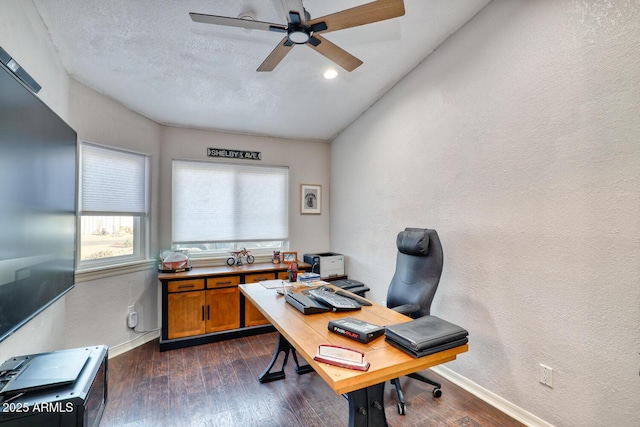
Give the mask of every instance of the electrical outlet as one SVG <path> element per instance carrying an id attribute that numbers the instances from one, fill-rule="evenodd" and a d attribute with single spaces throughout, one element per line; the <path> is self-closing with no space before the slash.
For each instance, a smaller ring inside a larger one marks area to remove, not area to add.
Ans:
<path id="1" fill-rule="evenodd" d="M 133 305 L 128 307 L 127 324 L 128 327 L 134 330 L 138 323 L 138 318 L 137 313 L 135 310 L 135 305 L 134 307 Z"/>
<path id="2" fill-rule="evenodd" d="M 553 387 L 553 368 L 547 366 L 540 363 L 539 368 L 539 382 L 542 384 L 547 386 L 551 388 Z"/>
<path id="3" fill-rule="evenodd" d="M 128 327 L 132 329 L 135 329 L 136 325 L 137 327 L 138 319 L 137 314 L 135 311 L 128 313 L 127 323 Z"/>

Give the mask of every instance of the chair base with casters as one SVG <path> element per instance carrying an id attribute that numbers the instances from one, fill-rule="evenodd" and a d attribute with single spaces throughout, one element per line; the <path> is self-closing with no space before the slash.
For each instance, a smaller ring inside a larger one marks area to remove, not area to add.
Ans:
<path id="1" fill-rule="evenodd" d="M 398 234 L 396 241 L 397 250 L 396 268 L 387 293 L 387 306 L 392 309 L 414 319 L 425 316 L 430 314 L 430 308 L 442 274 L 443 262 L 443 252 L 439 237 L 435 230 L 422 228 L 407 228 Z M 409 377 L 434 386 L 432 393 L 435 398 L 442 396 L 441 384 L 416 373 L 408 374 Z M 390 382 L 395 386 L 398 397 L 398 411 L 401 416 L 406 414 L 406 405 L 399 378 Z"/>
<path id="2" fill-rule="evenodd" d="M 434 386 L 432 392 L 433 398 L 438 398 L 442 396 L 441 384 L 417 373 L 412 373 L 405 376 Z M 391 384 L 395 386 L 398 399 L 397 407 L 399 415 L 406 415 L 406 405 L 399 378 L 391 380 Z M 406 304 L 392 308 L 395 311 L 399 312 L 408 316 L 420 308 L 420 306 L 415 304 Z"/>
<path id="3" fill-rule="evenodd" d="M 432 390 L 432 394 L 434 398 L 438 398 L 442 396 L 441 384 L 425 377 L 420 374 L 416 373 L 406 375 L 409 377 L 434 386 L 434 389 Z M 391 380 L 391 384 L 395 386 L 396 391 L 398 398 L 397 408 L 400 415 L 406 415 L 406 405 L 399 378 Z"/>

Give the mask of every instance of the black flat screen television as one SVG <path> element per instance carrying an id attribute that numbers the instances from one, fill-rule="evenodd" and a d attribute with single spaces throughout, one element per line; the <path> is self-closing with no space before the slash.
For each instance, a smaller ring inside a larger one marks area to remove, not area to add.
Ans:
<path id="1" fill-rule="evenodd" d="M 71 289 L 74 285 L 74 273 L 76 262 L 76 207 L 77 133 L 15 77 L 9 70 L 0 64 L 0 341 L 5 339 Z"/>

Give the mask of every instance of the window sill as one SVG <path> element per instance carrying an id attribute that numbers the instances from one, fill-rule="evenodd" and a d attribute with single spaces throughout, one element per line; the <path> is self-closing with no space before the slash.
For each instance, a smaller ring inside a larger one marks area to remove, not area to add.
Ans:
<path id="1" fill-rule="evenodd" d="M 226 260 L 230 257 L 227 255 L 223 256 L 197 257 L 190 257 L 189 260 L 192 267 L 210 267 L 223 266 L 227 265 Z M 271 255 L 255 255 L 255 263 L 268 263 L 272 261 Z"/>
<path id="2" fill-rule="evenodd" d="M 83 270 L 76 271 L 75 276 L 75 283 L 81 283 L 114 276 L 136 272 L 154 269 L 157 267 L 157 259 L 147 259 L 143 260 L 115 265 L 97 267 Z"/>

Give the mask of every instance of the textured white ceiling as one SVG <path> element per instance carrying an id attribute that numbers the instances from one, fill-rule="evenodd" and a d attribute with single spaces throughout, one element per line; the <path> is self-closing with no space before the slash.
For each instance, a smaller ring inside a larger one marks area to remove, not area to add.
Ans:
<path id="1" fill-rule="evenodd" d="M 257 68 L 284 36 L 280 33 L 211 25 L 193 22 L 187 13 L 193 12 L 234 17 L 248 13 L 260 21 L 287 24 L 285 9 L 280 0 L 33 0 L 59 52 L 62 63 L 72 77 L 147 117 L 161 124 L 299 139 L 329 140 L 347 126 L 490 1 L 488 0 L 405 0 L 405 15 L 398 18 L 325 34 L 325 38 L 362 60 L 364 64 L 350 73 L 336 66 L 339 74 L 335 80 L 324 80 L 322 72 L 335 64 L 306 46 L 296 46 L 272 72 L 258 73 Z M 304 4 L 312 19 L 366 3 L 366 0 L 305 0 Z"/>

